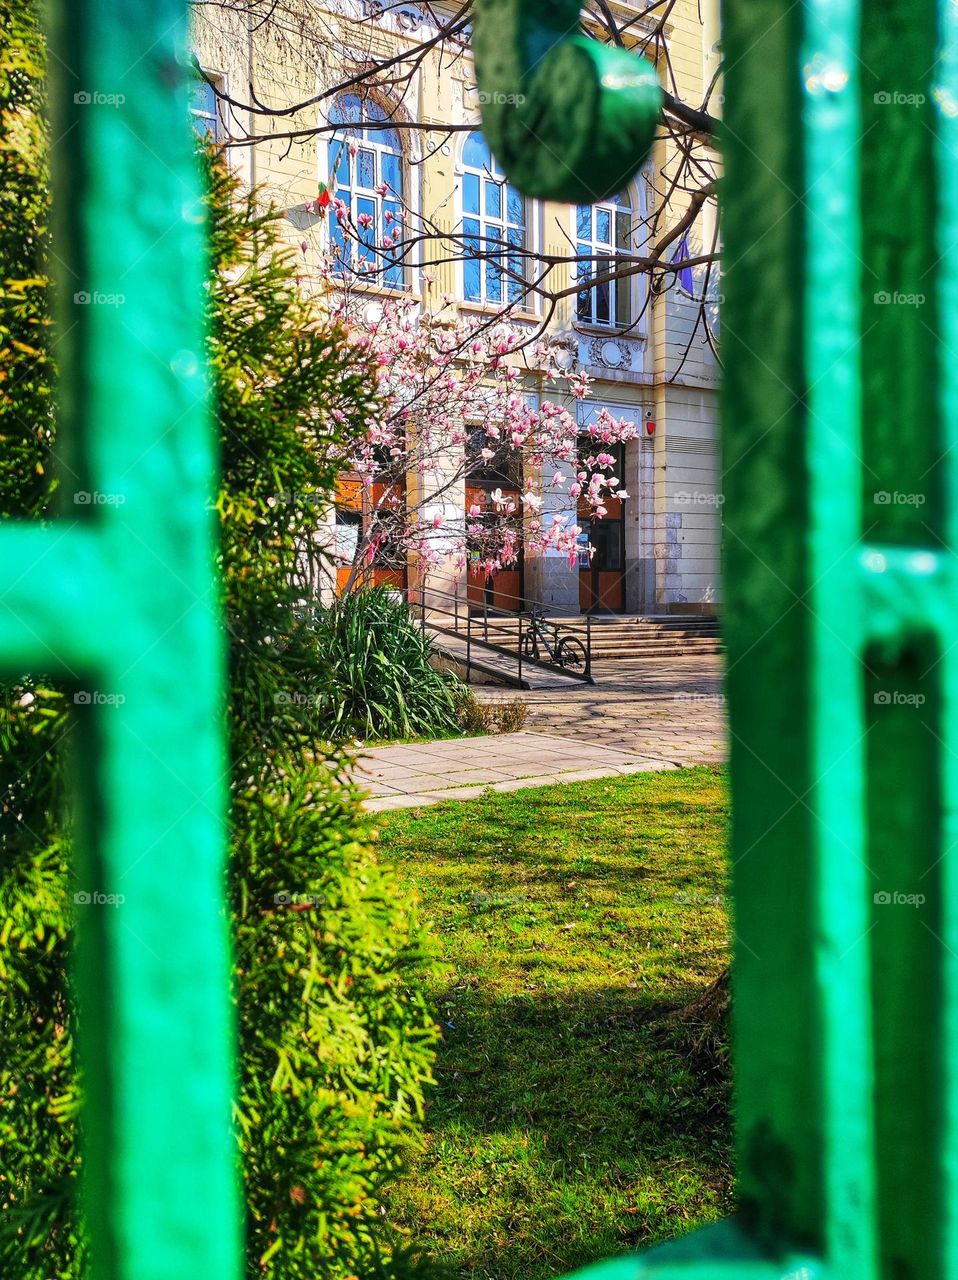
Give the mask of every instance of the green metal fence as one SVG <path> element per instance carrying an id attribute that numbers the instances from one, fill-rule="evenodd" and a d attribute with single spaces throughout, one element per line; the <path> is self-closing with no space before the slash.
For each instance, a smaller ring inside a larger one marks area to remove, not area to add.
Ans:
<path id="1" fill-rule="evenodd" d="M 958 529 L 958 67 L 955 5 L 931 0 L 731 0 L 726 4 L 724 419 L 728 681 L 732 736 L 736 1074 L 741 1215 L 651 1254 L 599 1265 L 596 1277 L 913 1280 L 958 1276 L 957 1205 L 958 757 Z M 35 666 L 115 697 L 82 708 L 85 776 L 77 870 L 92 893 L 124 893 L 124 912 L 82 912 L 78 967 L 87 1078 L 86 1181 L 96 1280 L 234 1280 L 240 1271 L 238 1184 L 228 1123 L 233 1057 L 223 880 L 225 761 L 221 729 L 221 643 L 211 565 L 212 433 L 206 416 L 201 330 L 202 228 L 186 116 L 182 0 L 60 0 L 54 49 L 55 169 L 64 309 L 61 407 L 72 448 L 67 500 L 58 526 L 0 528 L 0 662 L 10 675 Z M 576 38 L 576 0 L 477 0 L 477 58 L 490 138 L 514 181 L 532 193 L 594 199 L 622 186 L 650 146 L 659 99 L 648 68 Z"/>
<path id="2" fill-rule="evenodd" d="M 958 515 L 958 296 L 958 86 L 955 6 L 945 1 L 729 0 L 725 6 L 723 409 L 726 613 L 732 770 L 735 945 L 734 998 L 740 1217 L 635 1261 L 609 1265 L 600 1275 L 652 1271 L 661 1276 L 810 1276 L 825 1271 L 844 1280 L 927 1280 L 958 1275 L 955 1232 L 958 903 L 956 896 L 958 565 L 953 552 Z M 534 191 L 554 116 L 534 98 L 551 90 L 543 69 L 563 41 L 574 48 L 579 5 L 479 0 L 479 88 L 521 104 L 491 118 L 491 130 L 512 181 Z M 595 63 L 550 92 L 568 103 L 566 156 L 603 125 L 595 96 L 636 93 Z M 504 31 L 515 41 L 516 62 L 497 61 L 493 48 Z M 629 175 L 596 174 L 594 198 Z"/>
<path id="3" fill-rule="evenodd" d="M 76 885 L 90 900 L 80 904 L 76 980 L 82 1010 L 81 1053 L 85 1075 L 85 1195 L 94 1253 L 93 1280 L 233 1279 L 240 1274 L 239 1200 L 230 1117 L 233 1057 L 224 879 L 226 760 L 223 738 L 222 634 L 212 574 L 214 443 L 205 401 L 202 318 L 203 234 L 198 172 L 187 122 L 186 82 L 178 56 L 185 46 L 186 5 L 178 0 L 63 0 L 53 7 L 52 86 L 57 267 L 61 298 L 61 419 L 69 447 L 60 522 L 45 528 L 5 524 L 0 529 L 0 661 L 6 674 L 55 671 L 87 696 L 77 709 L 83 741 Z M 122 893 L 123 911 L 98 904 Z"/>

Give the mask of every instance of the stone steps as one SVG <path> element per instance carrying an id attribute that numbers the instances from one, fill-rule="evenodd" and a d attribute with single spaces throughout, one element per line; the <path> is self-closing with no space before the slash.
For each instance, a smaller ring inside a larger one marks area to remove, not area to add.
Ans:
<path id="1" fill-rule="evenodd" d="M 718 619 L 713 617 L 633 616 L 594 616 L 591 621 L 591 651 L 594 662 L 618 662 L 636 658 L 659 659 L 718 655 L 723 652 Z M 557 678 L 535 666 L 524 667 L 520 685 L 514 655 L 517 648 L 519 621 L 518 617 L 495 614 L 487 617 L 477 611 L 472 615 L 473 667 L 491 677 L 526 688 L 534 688 Z M 437 637 L 443 633 L 442 647 L 449 657 L 461 661 L 465 652 L 465 618 L 460 616 L 460 630 L 455 637 L 449 637 L 450 619 L 443 614 L 429 615 L 427 610 L 427 627 Z M 586 617 L 565 616 L 547 620 L 560 624 L 563 634 L 572 634 L 585 642 L 590 626 Z M 484 640 L 507 651 L 509 655 L 493 653 L 483 645 Z"/>
<path id="2" fill-rule="evenodd" d="M 722 653 L 722 647 L 718 619 L 711 617 L 646 616 L 633 618 L 611 617 L 593 617 L 591 624 L 591 643 L 593 660 L 600 661 L 637 657 L 660 658 Z M 473 615 L 473 635 L 478 639 L 485 635 L 493 642 L 511 648 L 516 642 L 518 620 L 497 616 L 488 618 L 487 631 L 481 615 Z M 561 624 L 563 632 L 574 634 L 584 641 L 589 627 L 587 620 L 581 617 L 556 617 L 555 621 Z"/>

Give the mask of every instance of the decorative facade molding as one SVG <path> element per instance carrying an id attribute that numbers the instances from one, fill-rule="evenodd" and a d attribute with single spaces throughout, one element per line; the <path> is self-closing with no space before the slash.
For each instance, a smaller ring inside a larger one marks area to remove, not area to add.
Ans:
<path id="1" fill-rule="evenodd" d="M 418 5 L 412 4 L 393 5 L 385 3 L 384 0 L 361 0 L 361 7 L 364 18 L 375 21 L 385 18 L 393 24 L 398 31 L 404 34 L 416 34 L 429 20 L 426 14 Z"/>
<path id="2" fill-rule="evenodd" d="M 633 368 L 633 350 L 632 345 L 613 337 L 595 337 L 589 343 L 588 351 L 590 364 L 601 368 L 615 370 L 629 370 Z"/>

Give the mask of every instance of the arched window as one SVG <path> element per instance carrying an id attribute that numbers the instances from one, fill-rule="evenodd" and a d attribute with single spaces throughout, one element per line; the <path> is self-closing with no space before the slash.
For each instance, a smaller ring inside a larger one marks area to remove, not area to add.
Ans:
<path id="1" fill-rule="evenodd" d="M 507 180 L 480 132 L 474 132 L 467 138 L 463 153 L 463 169 L 461 193 L 463 233 L 466 247 L 463 264 L 465 300 L 486 303 L 514 303 L 521 300 L 525 293 L 526 259 L 521 251 L 527 247 L 527 201 Z"/>
<path id="2" fill-rule="evenodd" d="M 358 95 L 350 94 L 339 97 L 330 115 L 330 123 L 340 126 L 329 145 L 329 189 L 347 209 L 350 227 L 346 228 L 333 213 L 330 220 L 336 268 L 340 274 L 359 268 L 369 278 L 395 288 L 405 288 L 406 272 L 400 259 L 402 232 L 402 204 L 404 193 L 403 157 L 398 130 L 390 126 L 386 110 L 373 100 L 361 100 Z"/>
<path id="3" fill-rule="evenodd" d="M 577 255 L 582 260 L 578 265 L 577 280 L 585 284 L 613 269 L 617 259 L 627 258 L 634 253 L 634 237 L 635 212 L 629 195 L 625 193 L 593 206 L 579 206 L 576 212 L 576 233 Z M 612 327 L 627 327 L 633 323 L 634 276 L 583 288 L 577 296 L 577 319 L 584 324 Z"/>

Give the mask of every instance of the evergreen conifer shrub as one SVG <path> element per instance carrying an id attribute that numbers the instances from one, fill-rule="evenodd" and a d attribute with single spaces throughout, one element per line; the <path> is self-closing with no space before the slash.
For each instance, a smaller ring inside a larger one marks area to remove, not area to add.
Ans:
<path id="1" fill-rule="evenodd" d="M 247 1208 L 248 1276 L 271 1280 L 317 1280 L 394 1275 L 404 1268 L 379 1207 L 378 1190 L 398 1169 L 416 1135 L 437 1032 L 422 991 L 432 959 L 413 906 L 378 862 L 344 757 L 322 753 L 311 708 L 328 683 L 310 629 L 298 623 L 303 560 L 319 508 L 330 503 L 335 473 L 331 448 L 342 430 L 361 429 L 374 396 L 372 375 L 344 333 L 322 321 L 305 301 L 279 237 L 277 219 L 240 194 L 223 161 L 209 156 L 212 265 L 207 296 L 210 363 L 217 395 L 224 478 L 215 505 L 220 531 L 220 575 L 230 667 L 228 719 L 233 770 L 228 894 L 234 935 L 234 988 L 239 1028 L 236 1134 Z M 68 983 L 74 883 L 70 869 L 68 782 L 75 724 L 70 697 L 38 673 L 0 688 L 0 1274 L 24 1280 L 79 1280 L 86 1268 L 86 1243 L 76 1195 L 81 1163 L 82 1087 L 74 1054 L 78 1016 Z M 0 503 L 3 517 L 54 518 L 56 448 L 46 254 L 49 203 L 42 104 L 43 44 L 32 6 L 20 5 L 0 28 Z"/>

